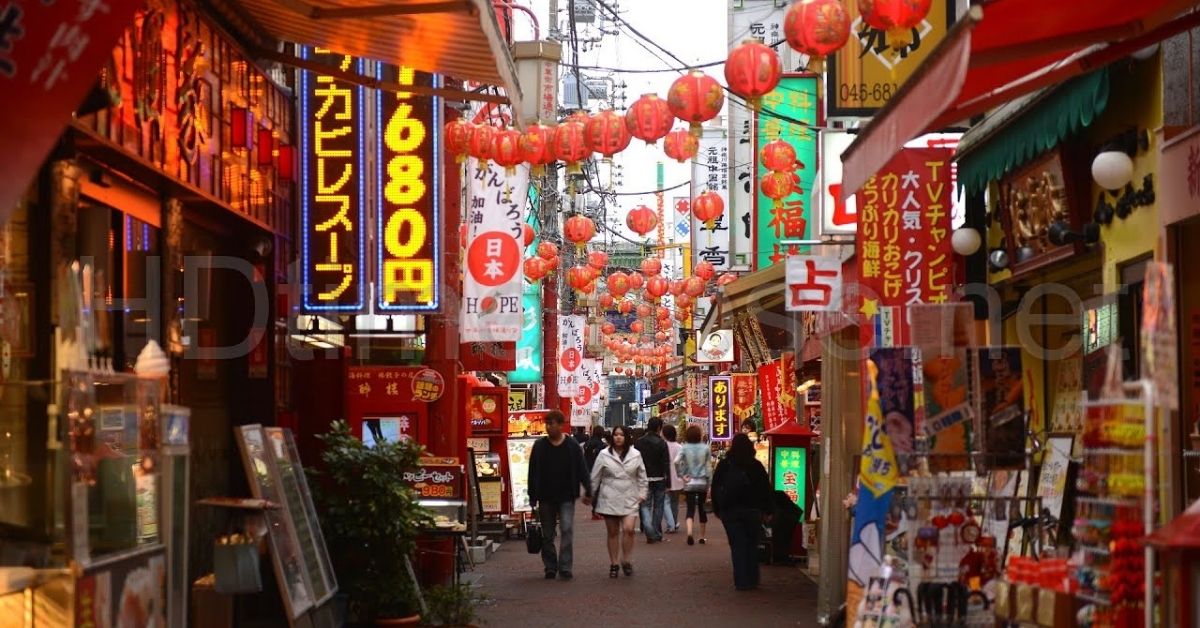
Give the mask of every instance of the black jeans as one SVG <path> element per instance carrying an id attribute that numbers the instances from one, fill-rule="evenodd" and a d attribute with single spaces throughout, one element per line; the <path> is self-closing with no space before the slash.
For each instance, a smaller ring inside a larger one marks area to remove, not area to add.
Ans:
<path id="1" fill-rule="evenodd" d="M 740 590 L 756 587 L 760 580 L 758 553 L 758 546 L 762 523 L 762 513 L 757 510 L 737 510 L 722 513 L 722 522 L 727 534 L 731 553 L 735 587 Z"/>
<path id="2" fill-rule="evenodd" d="M 702 523 L 707 523 L 707 514 L 705 510 L 705 506 L 706 492 L 685 492 L 687 505 L 687 518 L 695 518 L 697 509 L 699 512 L 699 521 Z"/>

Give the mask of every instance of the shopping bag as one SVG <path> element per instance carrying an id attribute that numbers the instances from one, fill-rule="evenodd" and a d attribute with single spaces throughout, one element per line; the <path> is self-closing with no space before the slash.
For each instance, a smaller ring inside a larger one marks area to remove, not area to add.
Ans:
<path id="1" fill-rule="evenodd" d="M 526 534 L 526 545 L 528 553 L 533 554 L 537 554 L 541 552 L 543 544 L 543 539 L 542 530 L 540 524 L 530 522 L 527 527 Z"/>

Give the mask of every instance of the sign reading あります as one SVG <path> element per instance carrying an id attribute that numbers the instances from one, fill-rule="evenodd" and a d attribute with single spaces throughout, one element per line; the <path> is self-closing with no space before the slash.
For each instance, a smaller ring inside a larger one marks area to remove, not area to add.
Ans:
<path id="1" fill-rule="evenodd" d="M 409 92 L 379 92 L 377 99 L 380 119 L 378 145 L 381 154 L 377 162 L 380 191 L 378 195 L 376 284 L 378 292 L 378 308 L 382 311 L 428 312 L 439 310 L 441 287 L 441 210 L 437 188 L 441 181 L 440 163 L 441 98 L 432 96 L 419 96 Z M 440 86 L 440 77 L 406 68 L 387 67 L 384 73 L 401 85 Z"/>
<path id="2" fill-rule="evenodd" d="M 822 256 L 795 255 L 787 257 L 786 268 L 786 282 L 785 311 L 839 311 L 842 304 L 842 262 L 838 257 Z"/>
<path id="3" fill-rule="evenodd" d="M 733 404 L 733 388 L 730 376 L 711 376 L 709 382 L 710 440 L 730 440 L 733 436 L 732 417 L 731 413 Z"/>
<path id="4" fill-rule="evenodd" d="M 464 270 L 464 289 L 460 322 L 463 342 L 505 341 L 514 343 L 520 340 L 523 327 L 522 306 L 522 246 L 518 243 L 523 240 L 522 212 L 527 200 L 529 171 L 527 165 L 516 168 L 512 176 L 507 176 L 504 168 L 490 161 L 485 166 L 473 158 L 467 161 L 466 170 L 469 181 L 467 220 L 468 229 Z"/>

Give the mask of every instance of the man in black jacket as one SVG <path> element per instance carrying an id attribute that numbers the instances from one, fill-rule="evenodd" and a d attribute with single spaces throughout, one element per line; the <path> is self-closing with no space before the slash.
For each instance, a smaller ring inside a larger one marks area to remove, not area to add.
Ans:
<path id="1" fill-rule="evenodd" d="M 555 410 L 548 412 L 545 420 L 547 435 L 534 443 L 528 469 L 528 486 L 530 505 L 538 515 L 543 535 L 542 557 L 546 579 L 560 577 L 565 580 L 572 579 L 574 507 L 581 485 L 585 493 L 584 504 L 590 503 L 591 496 L 590 477 L 586 469 L 581 447 L 573 438 L 569 438 L 563 433 L 564 416 L 562 412 Z M 557 552 L 555 546 L 556 526 L 561 526 L 561 548 Z"/>
<path id="2" fill-rule="evenodd" d="M 633 444 L 642 455 L 649 482 L 649 492 L 648 499 L 642 503 L 640 512 L 642 527 L 649 543 L 661 542 L 663 538 L 662 521 L 666 504 L 665 499 L 670 476 L 670 462 L 668 445 L 660 435 L 663 424 L 661 417 L 654 417 L 649 420 L 646 433 Z"/>

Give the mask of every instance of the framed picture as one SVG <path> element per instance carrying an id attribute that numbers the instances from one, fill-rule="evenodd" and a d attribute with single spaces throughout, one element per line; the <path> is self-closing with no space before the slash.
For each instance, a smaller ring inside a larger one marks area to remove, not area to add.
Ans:
<path id="1" fill-rule="evenodd" d="M 805 391 L 805 405 L 812 406 L 821 406 L 821 384 L 814 384 Z"/>

